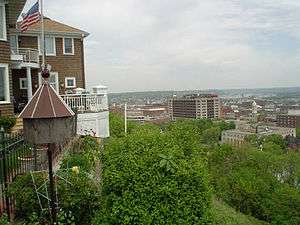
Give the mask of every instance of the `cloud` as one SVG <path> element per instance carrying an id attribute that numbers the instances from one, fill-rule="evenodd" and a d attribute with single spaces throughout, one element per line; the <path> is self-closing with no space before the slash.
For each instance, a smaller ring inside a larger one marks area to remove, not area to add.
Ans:
<path id="1" fill-rule="evenodd" d="M 300 15 L 300 2 L 292 0 L 158 0 L 84 0 L 52 0 L 45 1 L 46 9 L 46 14 L 52 18 L 87 31 L 92 34 L 86 40 L 86 62 L 87 82 L 89 86 L 98 83 L 102 83 L 109 86 L 110 90 L 114 92 L 124 91 L 147 90 L 222 88 L 288 86 L 294 86 L 300 83 L 299 69 Z"/>

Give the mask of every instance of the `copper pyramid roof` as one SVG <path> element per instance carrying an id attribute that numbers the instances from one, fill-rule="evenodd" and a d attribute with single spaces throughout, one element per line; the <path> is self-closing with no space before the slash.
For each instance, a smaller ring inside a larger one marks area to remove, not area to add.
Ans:
<path id="1" fill-rule="evenodd" d="M 31 99 L 27 104 L 19 116 L 21 118 L 29 118 L 33 119 L 42 118 L 57 118 L 74 116 L 75 115 L 73 111 L 68 107 L 64 101 L 56 92 L 53 88 L 48 82 L 49 81 L 44 81 L 42 85 L 39 88 Z"/>

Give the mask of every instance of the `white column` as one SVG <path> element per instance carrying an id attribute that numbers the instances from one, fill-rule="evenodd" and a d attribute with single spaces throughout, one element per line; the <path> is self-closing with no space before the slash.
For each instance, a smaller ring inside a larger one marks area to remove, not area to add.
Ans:
<path id="1" fill-rule="evenodd" d="M 31 68 L 29 67 L 27 67 L 27 92 L 28 102 L 32 97 L 32 83 L 31 72 Z"/>

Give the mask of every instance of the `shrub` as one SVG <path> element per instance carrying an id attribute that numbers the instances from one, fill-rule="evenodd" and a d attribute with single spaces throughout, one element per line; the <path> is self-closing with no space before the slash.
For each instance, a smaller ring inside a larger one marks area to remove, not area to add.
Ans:
<path id="1" fill-rule="evenodd" d="M 16 123 L 16 118 L 14 117 L 6 117 L 0 116 L 0 128 L 3 127 L 6 132 L 9 132 L 11 129 Z"/>
<path id="2" fill-rule="evenodd" d="M 104 163 L 104 167 L 102 179 L 102 188 L 103 206 L 94 219 L 93 224 L 211 224 L 211 195 L 210 188 L 208 184 L 208 174 L 206 168 L 206 163 L 197 157 L 191 157 L 186 156 L 184 150 L 175 142 L 173 137 L 167 134 L 161 134 L 151 128 L 148 132 L 136 133 L 129 135 L 125 138 L 113 139 L 106 144 L 103 155 Z"/>

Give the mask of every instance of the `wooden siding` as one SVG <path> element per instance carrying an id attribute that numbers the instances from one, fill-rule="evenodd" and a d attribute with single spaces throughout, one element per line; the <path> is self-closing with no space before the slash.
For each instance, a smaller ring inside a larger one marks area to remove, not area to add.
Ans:
<path id="1" fill-rule="evenodd" d="M 76 87 L 85 88 L 85 81 L 84 58 L 84 51 L 83 40 L 74 37 L 74 55 L 67 55 L 63 54 L 63 37 L 55 37 L 56 51 L 56 56 L 46 56 L 46 63 L 51 65 L 51 72 L 58 72 L 59 80 L 59 84 L 60 94 L 64 94 L 66 90 L 71 88 L 65 89 L 65 77 L 76 77 Z M 38 40 L 36 36 L 21 36 L 21 34 L 18 38 L 19 48 L 29 48 L 38 49 Z M 16 87 L 13 92 L 18 95 Z M 33 83 L 33 87 L 39 84 L 37 83 Z M 17 70 L 12 73 L 17 74 Z M 34 79 L 34 73 L 31 78 Z M 41 56 L 39 60 L 42 60 Z M 35 80 L 38 82 L 38 79 Z"/>

